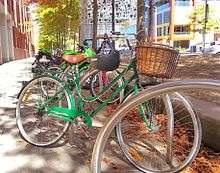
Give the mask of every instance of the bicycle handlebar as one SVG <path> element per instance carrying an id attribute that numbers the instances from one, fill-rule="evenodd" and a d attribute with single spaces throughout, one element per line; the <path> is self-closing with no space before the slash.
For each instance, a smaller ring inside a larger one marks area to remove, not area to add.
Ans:
<path id="1" fill-rule="evenodd" d="M 99 39 L 106 39 L 109 38 L 107 39 L 118 38 L 120 36 L 125 36 L 125 34 L 123 34 L 120 32 L 111 32 L 111 35 L 109 35 L 106 33 L 103 35 L 97 35 L 96 38 Z"/>

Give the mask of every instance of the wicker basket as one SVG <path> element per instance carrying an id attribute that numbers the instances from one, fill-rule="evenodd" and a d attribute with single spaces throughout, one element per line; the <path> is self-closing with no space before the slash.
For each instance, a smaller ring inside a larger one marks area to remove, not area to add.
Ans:
<path id="1" fill-rule="evenodd" d="M 138 46 L 136 49 L 136 56 L 137 60 L 138 70 L 140 73 L 151 77 L 163 78 L 167 78 L 167 79 L 171 78 L 175 71 L 179 57 L 179 52 L 173 49 L 172 47 L 164 45 L 152 43 Z"/>

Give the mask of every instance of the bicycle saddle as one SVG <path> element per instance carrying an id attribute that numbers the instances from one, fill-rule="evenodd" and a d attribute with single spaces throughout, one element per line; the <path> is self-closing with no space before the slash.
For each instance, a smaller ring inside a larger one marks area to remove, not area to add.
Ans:
<path id="1" fill-rule="evenodd" d="M 85 60 L 86 59 L 85 55 L 80 54 L 78 55 L 63 55 L 62 58 L 66 61 L 71 64 L 77 64 Z"/>

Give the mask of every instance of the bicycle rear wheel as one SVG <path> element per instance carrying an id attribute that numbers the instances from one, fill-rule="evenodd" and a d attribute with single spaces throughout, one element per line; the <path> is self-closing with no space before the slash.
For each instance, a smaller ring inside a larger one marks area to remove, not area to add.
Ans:
<path id="1" fill-rule="evenodd" d="M 161 95 L 144 102 L 140 102 L 137 106 L 129 108 L 125 116 L 116 127 L 116 133 L 119 145 L 127 159 L 137 168 L 142 171 L 148 173 L 153 173 L 157 172 L 164 173 L 178 172 L 185 168 L 194 159 L 198 152 L 201 142 L 201 125 L 198 117 L 197 117 L 188 101 L 184 97 L 177 93 L 171 94 Z M 164 104 L 165 108 L 163 112 L 156 104 L 158 100 L 162 100 L 160 104 Z M 148 123 L 148 126 L 143 120 L 143 116 L 140 108 L 145 111 Z"/>
<path id="2" fill-rule="evenodd" d="M 32 80 L 23 88 L 19 97 L 16 109 L 16 120 L 21 136 L 28 142 L 36 146 L 49 146 L 57 142 L 64 134 L 67 130 L 69 126 L 70 122 L 64 120 L 53 115 L 48 113 L 47 108 L 42 106 L 48 100 L 53 97 L 48 104 L 48 108 L 50 106 L 63 107 L 67 107 L 71 110 L 71 106 L 69 96 L 65 89 L 62 88 L 62 85 L 59 80 L 51 77 L 39 77 Z"/>

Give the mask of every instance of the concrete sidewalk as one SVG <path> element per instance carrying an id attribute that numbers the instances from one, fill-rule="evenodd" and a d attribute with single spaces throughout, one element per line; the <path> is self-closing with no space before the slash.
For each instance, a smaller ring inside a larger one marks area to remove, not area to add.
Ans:
<path id="1" fill-rule="evenodd" d="M 13 108 L 15 108 L 15 104 L 17 95 L 20 90 L 22 86 L 22 82 L 25 81 L 29 81 L 32 77 L 32 73 L 30 73 L 31 69 L 31 65 L 34 59 L 32 58 L 27 58 L 29 59 L 18 60 L 10 62 L 0 65 L 0 107 Z"/>

